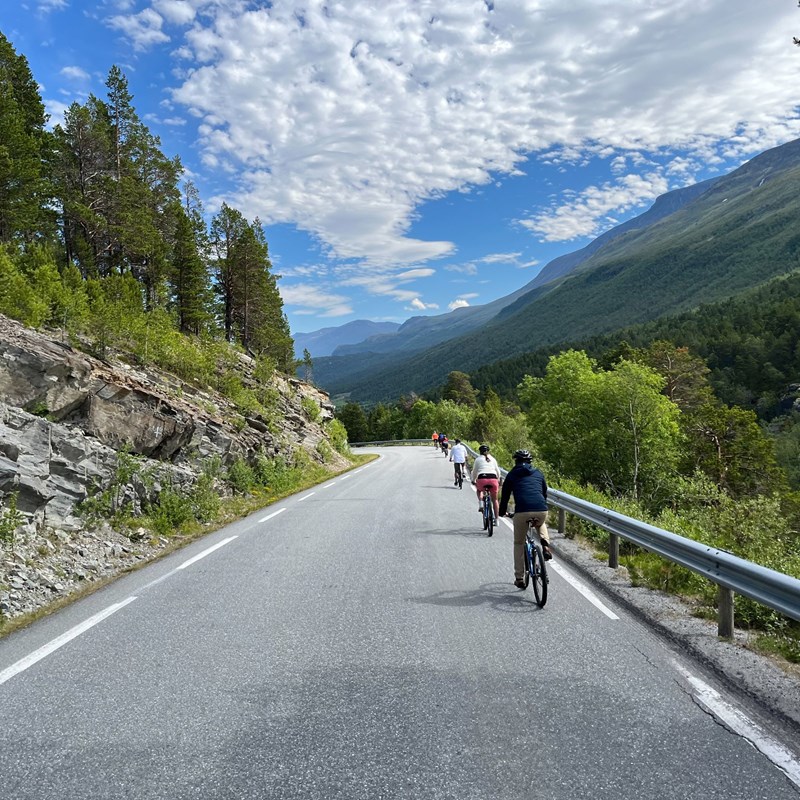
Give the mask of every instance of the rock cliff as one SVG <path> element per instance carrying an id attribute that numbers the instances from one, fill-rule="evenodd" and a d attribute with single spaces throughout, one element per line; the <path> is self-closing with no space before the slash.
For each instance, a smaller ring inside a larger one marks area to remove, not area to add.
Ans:
<path id="1" fill-rule="evenodd" d="M 212 459 L 223 468 L 241 459 L 251 463 L 259 456 L 293 458 L 296 451 L 303 449 L 311 459 L 339 470 L 349 463 L 328 446 L 324 423 L 334 415 L 328 395 L 293 377 L 274 375 L 271 395 L 273 402 L 269 420 L 258 414 L 243 415 L 223 395 L 183 383 L 174 376 L 150 367 L 133 366 L 116 357 L 101 361 L 60 341 L 58 337 L 35 331 L 0 315 L 0 500 L 6 504 L 13 495 L 22 524 L 12 544 L 0 544 L 0 613 L 9 616 L 37 607 L 81 580 L 109 574 L 150 555 L 152 549 L 164 545 L 145 536 L 138 544 L 106 527 L 90 532 L 75 508 L 80 502 L 115 479 L 121 449 L 140 457 L 143 470 L 158 477 L 154 482 L 132 481 L 122 488 L 134 509 L 141 508 L 165 482 L 178 487 L 190 487 Z M 241 354 L 238 374 L 245 385 L 254 385 L 252 359 Z"/>

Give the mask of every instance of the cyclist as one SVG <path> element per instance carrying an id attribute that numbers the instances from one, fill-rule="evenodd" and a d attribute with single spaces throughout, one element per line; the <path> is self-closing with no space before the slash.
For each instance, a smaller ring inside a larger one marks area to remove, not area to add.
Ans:
<path id="1" fill-rule="evenodd" d="M 495 518 L 499 519 L 498 508 L 498 492 L 501 474 L 497 462 L 489 454 L 490 449 L 488 445 L 484 444 L 479 447 L 479 456 L 475 459 L 472 470 L 472 480 L 476 487 L 479 504 L 479 513 L 483 512 L 482 500 L 484 491 L 488 491 L 493 503 Z"/>
<path id="2" fill-rule="evenodd" d="M 440 437 L 439 442 L 440 448 L 446 457 L 449 447 L 449 441 L 446 435 L 442 434 Z"/>
<path id="3" fill-rule="evenodd" d="M 431 439 L 432 439 L 435 450 L 438 450 L 439 439 L 439 435 L 435 430 L 432 434 Z"/>
<path id="4" fill-rule="evenodd" d="M 455 478 L 454 485 L 458 485 L 459 476 L 461 474 L 462 480 L 466 477 L 466 469 L 467 451 L 464 445 L 460 443 L 460 439 L 456 438 L 455 443 L 451 451 L 449 460 L 454 463 L 454 474 Z"/>
<path id="5" fill-rule="evenodd" d="M 548 530 L 546 525 L 547 513 L 547 486 L 543 473 L 531 465 L 532 457 L 529 451 L 520 449 L 514 452 L 513 457 L 515 465 L 507 474 L 503 484 L 498 513 L 502 516 L 506 514 L 510 497 L 513 493 L 515 508 L 513 520 L 514 540 L 514 561 L 515 585 L 519 588 L 525 588 L 524 579 L 524 556 L 527 526 L 528 520 L 532 520 L 540 537 L 544 559 L 549 561 L 552 557 Z"/>

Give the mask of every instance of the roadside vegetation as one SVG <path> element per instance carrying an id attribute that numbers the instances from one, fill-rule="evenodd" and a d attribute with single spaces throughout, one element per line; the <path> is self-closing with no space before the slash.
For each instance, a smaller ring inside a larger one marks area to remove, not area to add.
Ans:
<path id="1" fill-rule="evenodd" d="M 436 401 L 410 396 L 391 406 L 380 404 L 368 409 L 352 402 L 336 411 L 353 441 L 428 438 L 434 430 L 473 443 L 489 443 L 500 464 L 510 468 L 512 451 L 522 446 L 532 451 L 552 487 L 796 577 L 800 577 L 800 495 L 776 459 L 774 442 L 753 411 L 722 403 L 711 386 L 707 362 L 687 349 L 660 339 L 641 349 L 622 344 L 603 354 L 602 363 L 577 349 L 551 355 L 541 377 L 525 376 L 518 385 L 513 400 L 500 398 L 490 387 L 477 392 L 466 373 L 451 372 Z M 621 543 L 621 560 L 635 584 L 680 594 L 694 601 L 699 616 L 715 615 L 716 587 L 692 572 L 627 543 Z M 736 623 L 764 639 L 759 646 L 800 663 L 800 625 L 743 597 L 736 596 Z M 566 535 L 583 537 L 600 550 L 608 547 L 607 532 L 571 517 Z"/>

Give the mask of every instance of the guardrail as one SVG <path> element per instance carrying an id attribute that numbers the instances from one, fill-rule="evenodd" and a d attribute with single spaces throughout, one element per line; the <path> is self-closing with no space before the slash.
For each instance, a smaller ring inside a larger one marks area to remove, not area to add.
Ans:
<path id="1" fill-rule="evenodd" d="M 616 569 L 619 565 L 619 541 L 620 537 L 703 576 L 718 586 L 718 636 L 731 639 L 734 632 L 734 594 L 738 593 L 800 622 L 800 580 L 779 572 L 745 560 L 726 551 L 714 548 L 554 489 L 548 489 L 548 503 L 559 510 L 558 529 L 563 534 L 566 529 L 566 513 L 572 514 L 609 532 L 609 566 Z M 429 444 L 430 439 L 362 443 L 358 444 Z M 473 458 L 479 455 L 470 447 L 465 445 Z M 501 468 L 501 472 L 504 478 L 508 471 Z"/>

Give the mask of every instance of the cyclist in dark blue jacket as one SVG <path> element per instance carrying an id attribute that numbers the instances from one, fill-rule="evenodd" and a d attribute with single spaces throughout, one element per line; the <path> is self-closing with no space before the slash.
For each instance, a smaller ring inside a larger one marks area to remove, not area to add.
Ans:
<path id="1" fill-rule="evenodd" d="M 506 514 L 510 498 L 513 494 L 515 510 L 513 519 L 514 537 L 514 563 L 515 585 L 520 588 L 525 588 L 524 579 L 524 556 L 526 533 L 528 520 L 532 519 L 540 537 L 545 560 L 550 560 L 552 556 L 548 530 L 546 525 L 547 513 L 547 487 L 543 472 L 531 466 L 532 456 L 527 450 L 517 450 L 513 455 L 515 466 L 508 472 L 502 487 L 499 509 L 500 517 Z"/>

